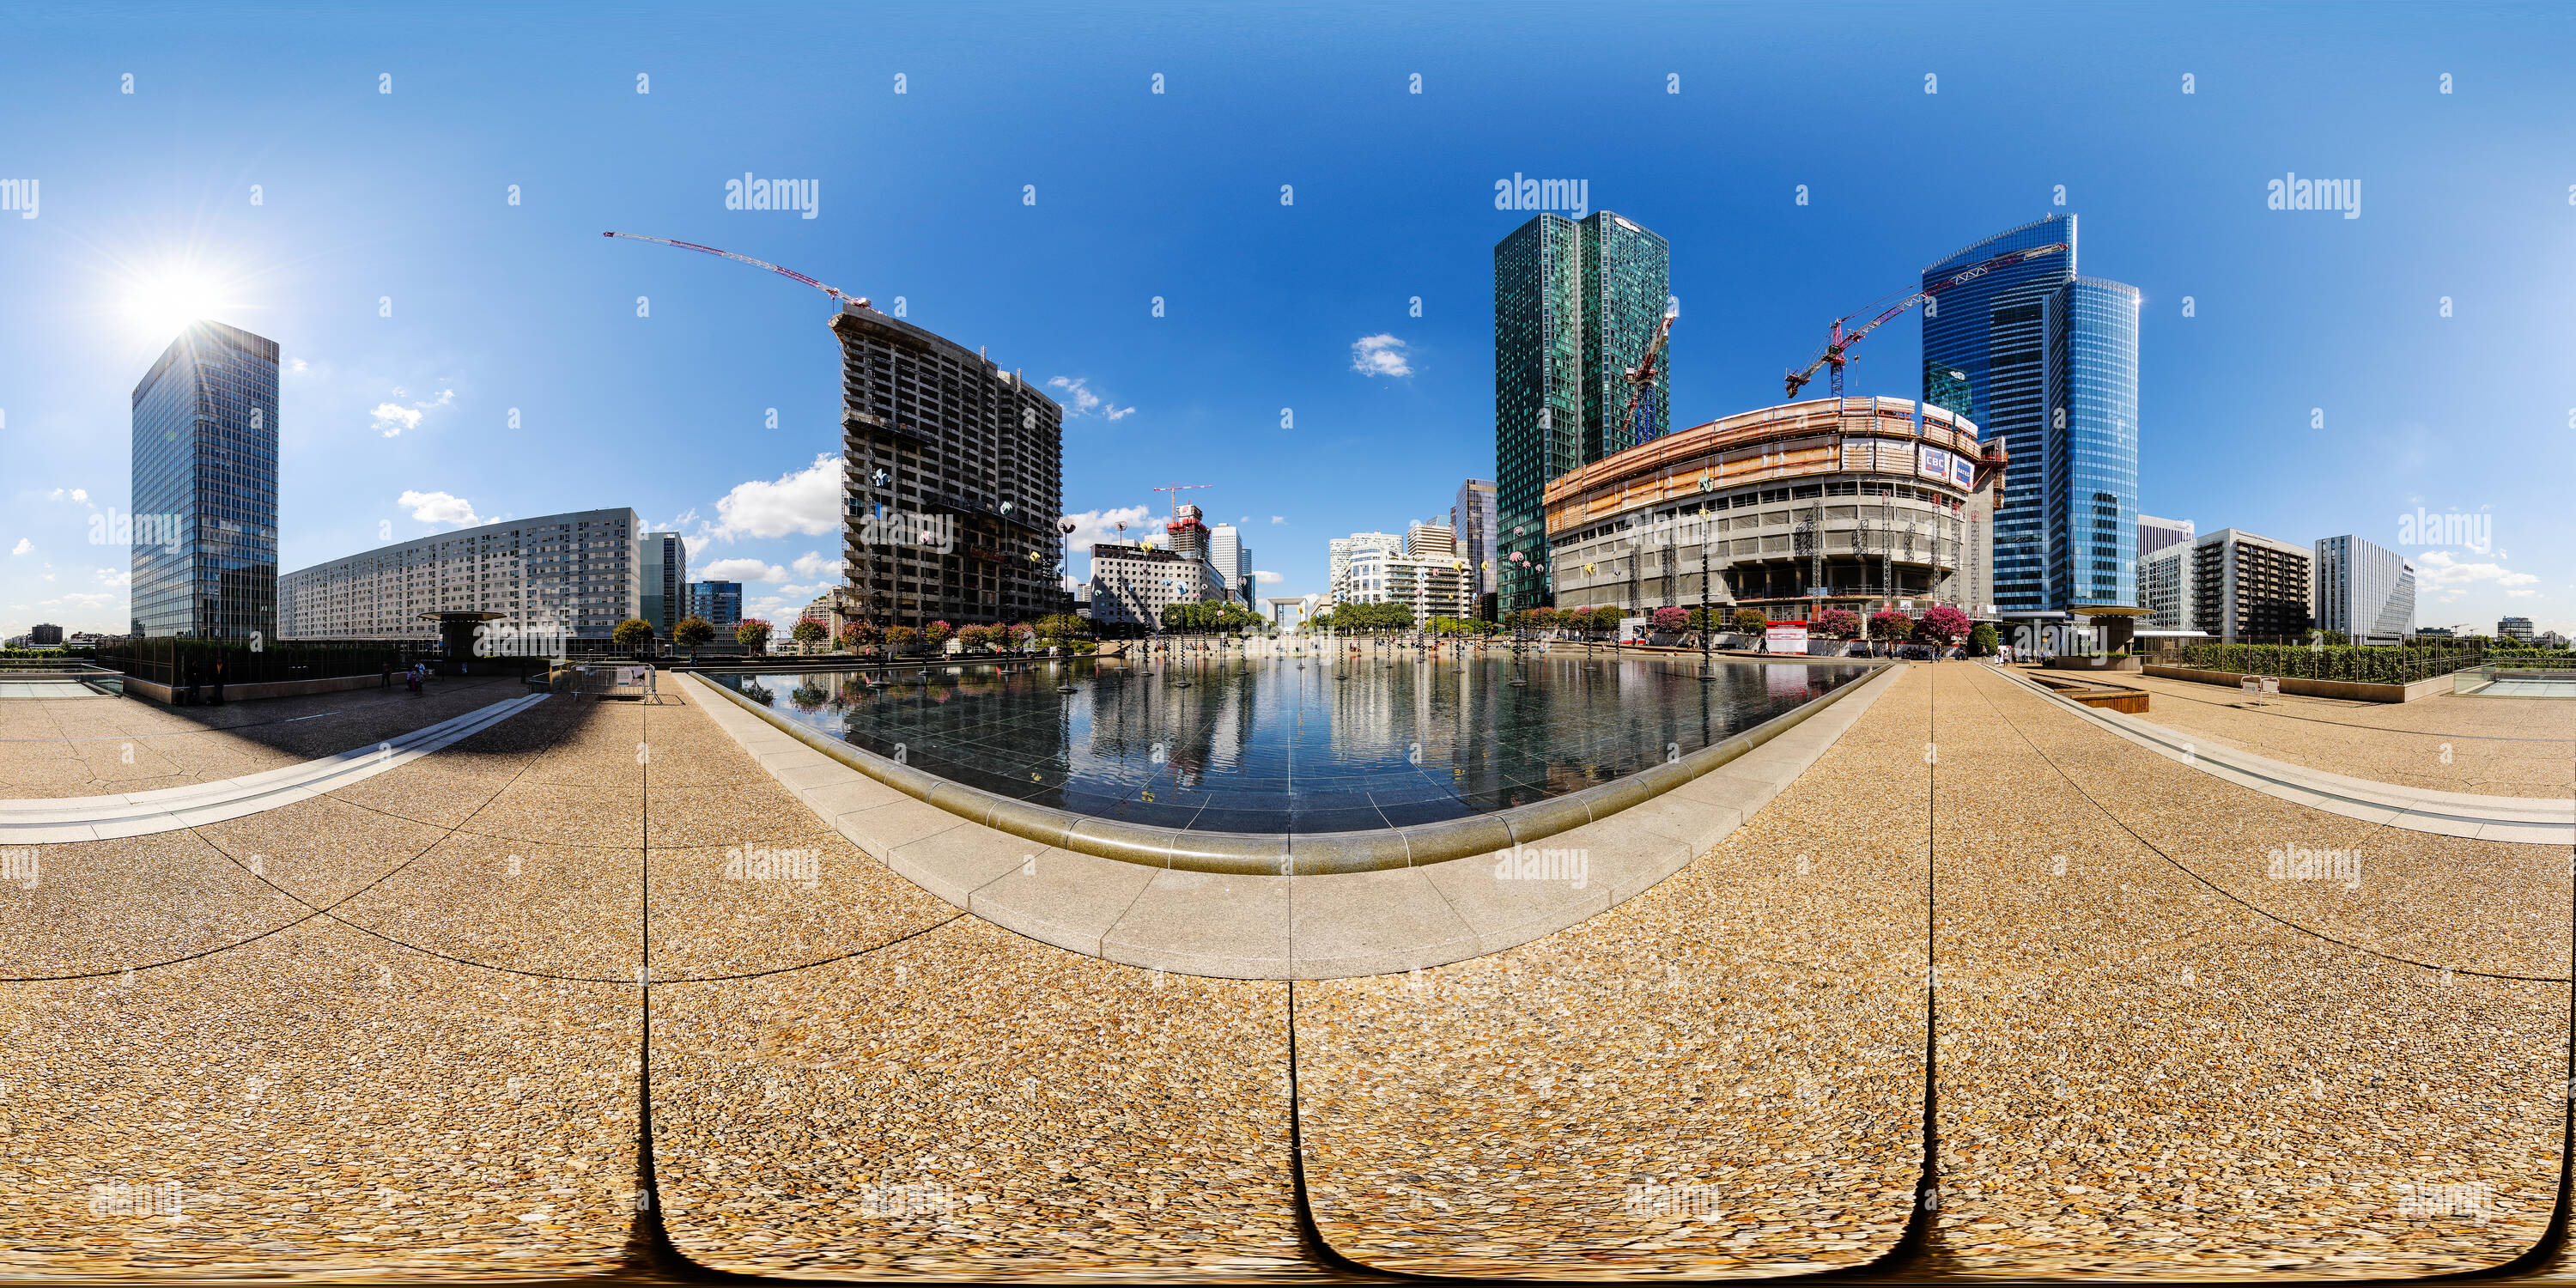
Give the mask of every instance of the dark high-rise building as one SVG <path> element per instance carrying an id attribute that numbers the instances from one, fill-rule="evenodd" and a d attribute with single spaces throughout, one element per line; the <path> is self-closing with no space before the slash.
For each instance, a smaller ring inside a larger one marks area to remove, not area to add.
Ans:
<path id="1" fill-rule="evenodd" d="M 198 320 L 182 331 L 132 392 L 132 460 L 131 635 L 244 641 L 276 638 L 278 426 L 277 407 L 278 345 L 273 341 L 220 323 Z"/>
<path id="2" fill-rule="evenodd" d="M 734 581 L 702 581 L 686 583 L 685 595 L 686 615 L 697 617 L 722 631 L 738 624 L 741 620 L 742 584 Z"/>
<path id="3" fill-rule="evenodd" d="M 686 615 L 687 557 L 685 539 L 677 532 L 649 532 L 641 534 L 639 546 L 641 619 L 649 623 L 658 637 L 670 639 L 672 628 Z"/>
<path id="4" fill-rule="evenodd" d="M 978 353 L 905 322 L 852 303 L 831 321 L 844 354 L 845 570 L 861 610 L 880 625 L 1020 621 L 1061 610 L 1068 595 L 1057 578 L 1061 549 L 1061 407 Z"/>
<path id="5" fill-rule="evenodd" d="M 1496 451 L 1496 571 L 1501 612 L 1517 611 L 1545 603 L 1550 585 L 1543 565 L 1548 551 L 1542 495 L 1548 482 L 1613 451 L 1661 436 L 1669 429 L 1668 362 L 1658 369 L 1652 419 L 1642 428 L 1623 424 L 1629 388 L 1623 373 L 1641 364 L 1669 301 L 1669 247 L 1663 238 L 1612 212 L 1599 210 L 1579 222 L 1540 213 L 1496 245 L 1495 257 Z"/>
<path id="6" fill-rule="evenodd" d="M 1460 558 L 1468 564 L 1470 596 L 1478 599 L 1494 590 L 1497 574 L 1492 568 L 1496 557 L 1495 534 L 1497 503 L 1494 481 L 1470 478 L 1461 483 L 1450 510 L 1450 526 L 1456 534 Z"/>
<path id="7" fill-rule="evenodd" d="M 2139 297 L 2135 287 L 2077 275 L 2077 220 L 2072 214 L 2044 218 L 1965 247 L 1923 270 L 1926 288 L 2004 253 L 2061 244 L 2064 249 L 2005 266 L 1947 288 L 1924 311 L 1922 399 L 1968 416 L 2010 453 L 2012 464 L 1995 522 L 1995 603 L 2003 616 L 2054 613 L 2076 605 L 2137 604 L 2137 345 Z"/>

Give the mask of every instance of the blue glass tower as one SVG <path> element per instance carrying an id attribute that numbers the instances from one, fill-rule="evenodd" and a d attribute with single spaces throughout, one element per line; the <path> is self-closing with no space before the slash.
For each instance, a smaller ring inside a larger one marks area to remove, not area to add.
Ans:
<path id="1" fill-rule="evenodd" d="M 2137 605 L 2136 498 L 2138 450 L 2137 393 L 2137 335 L 2141 297 L 2134 286 L 2079 276 L 2051 297 L 2049 308 L 2049 427 L 2045 435 L 2043 500 L 2050 609 L 2079 605 Z"/>
<path id="2" fill-rule="evenodd" d="M 277 421 L 278 346 L 274 341 L 218 323 L 200 320 L 187 326 L 133 391 L 131 455 L 131 634 L 239 641 L 276 639 Z"/>
<path id="3" fill-rule="evenodd" d="M 2004 615 L 2054 612 L 2079 604 L 2136 604 L 2137 292 L 2133 287 L 2077 276 L 2077 219 L 2071 214 L 2040 219 L 1962 248 L 1923 270 L 1925 287 L 2005 253 L 2062 243 L 2064 250 L 2003 267 L 1944 290 L 1924 313 L 1922 397 L 1969 417 L 2010 453 L 2011 463 L 1994 529 L 1994 580 L 1997 611 Z"/>

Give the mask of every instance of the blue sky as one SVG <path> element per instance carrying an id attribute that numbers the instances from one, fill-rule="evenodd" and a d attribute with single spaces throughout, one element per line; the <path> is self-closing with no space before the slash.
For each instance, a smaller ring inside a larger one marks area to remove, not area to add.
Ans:
<path id="1" fill-rule="evenodd" d="M 733 264 L 598 236 L 608 228 L 702 242 L 781 263 L 882 303 L 1037 380 L 1076 382 L 1100 402 L 1066 422 L 1067 510 L 1164 509 L 1157 484 L 1194 484 L 1212 519 L 1245 519 L 1266 595 L 1322 590 L 1327 538 L 1443 514 L 1460 478 L 1492 475 L 1491 246 L 1528 216 L 1492 208 L 1493 182 L 1513 174 L 1587 179 L 1592 199 L 1667 236 L 1682 310 L 1671 352 L 1677 426 L 1780 401 L 1779 373 L 1813 355 L 1827 320 L 1883 297 L 1957 246 L 2061 208 L 2082 215 L 2082 270 L 2143 289 L 2141 508 L 2300 542 L 2349 531 L 2397 547 L 2401 512 L 2487 512 L 2491 549 L 2408 549 L 2426 571 L 2422 623 L 2491 622 L 2505 611 L 2576 629 L 2565 487 L 2576 446 L 2576 150 L 2575 18 L 2566 9 L 2445 6 L 1515 6 L 1471 5 L 765 7 L 746 15 L 537 6 L 470 8 L 429 20 L 337 8 L 17 6 L 0 15 L 0 79 L 11 103 L 0 177 L 41 182 L 38 218 L 0 211 L 0 626 L 122 627 L 124 551 L 86 542 L 91 509 L 126 504 L 129 391 L 171 336 L 187 282 L 213 292 L 216 316 L 282 343 L 282 563 L 288 570 L 464 521 L 620 505 L 693 533 L 693 565 L 736 568 L 773 614 L 810 598 L 838 548 L 816 462 L 837 455 L 837 352 L 819 293 Z M 1904 318 L 1862 345 L 1852 392 L 1912 396 L 1920 326 Z M 2265 209 L 2265 182 L 2288 173 L 2361 182 L 2361 217 Z M 818 217 L 723 209 L 727 177 L 816 179 Z M 1354 344 L 1381 335 L 1395 361 L 1355 370 Z"/>

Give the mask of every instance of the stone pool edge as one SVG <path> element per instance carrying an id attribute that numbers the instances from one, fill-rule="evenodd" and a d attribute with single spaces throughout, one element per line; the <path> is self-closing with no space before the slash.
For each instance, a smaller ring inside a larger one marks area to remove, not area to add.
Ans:
<path id="1" fill-rule="evenodd" d="M 1546 850 L 1512 850 L 1421 867 L 1312 876 L 1218 875 L 1154 868 L 1026 842 L 947 812 L 866 777 L 778 727 L 724 702 L 693 704 L 798 800 L 865 854 L 926 892 L 994 926 L 1061 949 L 1137 968 L 1216 978 L 1327 980 L 1429 969 L 1510 949 L 1586 921 L 1649 890 L 1714 850 L 1805 772 L 1872 708 L 1907 667 L 1900 662 L 1850 686 L 1861 691 L 1808 723 L 1660 798 L 1553 838 Z M 1543 867 L 1568 854 L 1582 857 L 1577 875 L 1531 878 L 1529 857 Z"/>
<path id="2" fill-rule="evenodd" d="M 1311 876 L 1417 868 L 1527 845 L 1599 821 L 1683 787 L 1793 730 L 1904 663 L 1883 659 L 1809 659 L 1802 664 L 1862 665 L 1865 672 L 1830 692 L 1712 746 L 1592 788 L 1470 818 L 1357 832 L 1279 835 L 1181 831 L 1108 820 L 1015 800 L 939 777 L 825 736 L 697 672 L 688 677 L 799 742 L 870 779 L 960 818 L 1048 847 L 1156 869 L 1224 876 Z"/>

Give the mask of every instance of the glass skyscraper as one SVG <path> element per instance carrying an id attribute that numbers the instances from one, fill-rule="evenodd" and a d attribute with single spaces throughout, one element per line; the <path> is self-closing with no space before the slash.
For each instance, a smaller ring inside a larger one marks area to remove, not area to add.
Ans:
<path id="1" fill-rule="evenodd" d="M 1924 310 L 1923 400 L 1970 417 L 2012 458 L 1993 531 L 1995 603 L 2002 616 L 2062 611 L 2073 605 L 2136 604 L 2137 350 L 2139 295 L 2133 286 L 2077 276 L 2077 219 L 2073 214 L 2043 218 L 1963 248 L 1923 270 L 1926 288 L 1999 254 L 2057 244 L 2065 249 L 2000 268 L 1946 289 Z"/>
<path id="2" fill-rule="evenodd" d="M 133 391 L 131 474 L 131 634 L 243 641 L 276 639 L 277 423 L 278 347 L 274 341 L 219 323 L 203 320 L 187 326 Z"/>
<path id="3" fill-rule="evenodd" d="M 1497 473 L 1496 576 L 1502 613 L 1540 606 L 1548 594 L 1543 494 L 1547 482 L 1616 450 L 1658 437 L 1670 429 L 1668 366 L 1657 374 L 1653 417 L 1641 433 L 1622 423 L 1629 390 L 1623 374 L 1642 361 L 1669 300 L 1669 247 L 1663 238 L 1610 211 L 1597 211 L 1579 222 L 1543 212 L 1507 236 L 1495 249 L 1495 318 Z"/>

